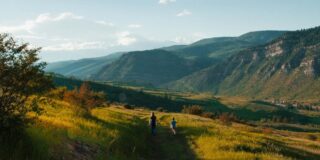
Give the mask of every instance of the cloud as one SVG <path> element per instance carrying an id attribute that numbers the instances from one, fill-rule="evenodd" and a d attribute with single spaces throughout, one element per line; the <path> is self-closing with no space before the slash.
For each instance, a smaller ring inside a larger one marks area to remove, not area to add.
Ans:
<path id="1" fill-rule="evenodd" d="M 73 51 L 78 50 L 95 49 L 104 49 L 108 48 L 105 42 L 95 41 L 91 42 L 73 42 L 63 43 L 61 44 L 48 46 L 43 48 L 44 51 Z"/>
<path id="2" fill-rule="evenodd" d="M 164 5 L 168 4 L 169 3 L 176 2 L 176 0 L 159 0 L 158 3 Z"/>
<path id="3" fill-rule="evenodd" d="M 121 45 L 126 46 L 131 45 L 131 44 L 136 42 L 137 41 L 137 37 L 136 39 L 135 37 L 131 35 L 131 33 L 127 31 L 124 31 L 116 34 L 118 38 L 117 39 L 118 45 Z"/>
<path id="4" fill-rule="evenodd" d="M 111 22 L 101 21 L 95 21 L 95 23 L 102 25 L 108 26 L 112 27 L 116 25 L 115 24 Z"/>
<path id="5" fill-rule="evenodd" d="M 192 14 L 193 13 L 185 9 L 184 10 L 176 14 L 176 16 L 180 17 L 184 16 L 188 16 Z"/>
<path id="6" fill-rule="evenodd" d="M 35 47 L 42 47 L 41 58 L 47 61 L 53 61 L 71 59 L 76 59 L 86 57 L 92 57 L 97 55 L 101 56 L 111 52 L 134 50 L 141 50 L 161 47 L 173 44 L 172 41 L 164 43 L 164 42 L 153 39 L 147 39 L 137 33 L 139 28 L 143 27 L 143 25 L 138 23 L 127 24 L 123 26 L 115 25 L 109 21 L 106 21 L 102 19 L 90 19 L 68 12 L 61 13 L 43 13 L 20 22 L 15 25 L 0 25 L 0 32 L 3 31 L 9 32 L 20 41 L 29 43 Z"/>
<path id="7" fill-rule="evenodd" d="M 18 32 L 25 31 L 29 33 L 32 33 L 32 31 L 37 25 L 42 24 L 48 22 L 54 22 L 61 21 L 67 19 L 75 19 L 79 20 L 84 18 L 81 16 L 76 15 L 70 12 L 64 12 L 57 15 L 56 16 L 49 14 L 51 13 L 44 13 L 39 15 L 34 19 L 25 21 L 23 24 L 14 26 L 0 26 L 0 32 L 8 32 L 13 33 Z"/>
<path id="8" fill-rule="evenodd" d="M 139 24 L 131 24 L 127 26 L 130 28 L 141 28 L 143 26 Z"/>
<path id="9" fill-rule="evenodd" d="M 175 37 L 172 41 L 179 44 L 189 44 L 197 41 L 207 37 L 207 35 L 203 33 L 199 32 L 196 32 L 192 34 L 187 36 L 179 36 Z"/>

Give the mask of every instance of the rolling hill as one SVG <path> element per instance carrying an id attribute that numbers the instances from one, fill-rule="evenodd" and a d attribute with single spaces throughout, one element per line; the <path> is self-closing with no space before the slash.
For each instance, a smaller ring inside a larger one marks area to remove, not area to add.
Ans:
<path id="1" fill-rule="evenodd" d="M 241 51 L 222 62 L 187 76 L 173 83 L 169 84 L 170 87 L 178 89 L 196 91 L 211 91 L 218 94 L 233 95 L 240 95 L 259 98 L 276 97 L 300 99 L 308 99 L 317 100 L 320 95 L 320 81 L 319 77 L 320 73 L 320 27 L 316 27 L 311 29 L 289 32 L 267 44 L 246 49 Z"/>
<path id="2" fill-rule="evenodd" d="M 250 32 L 242 35 L 238 37 L 218 37 L 203 39 L 188 45 L 173 46 L 169 47 L 163 49 L 174 52 L 180 56 L 187 58 L 197 58 L 201 57 L 206 58 L 215 58 L 220 60 L 228 57 L 236 53 L 237 53 L 243 49 L 254 46 L 265 44 L 283 35 L 287 31 L 258 31 L 254 32 Z"/>
<path id="3" fill-rule="evenodd" d="M 170 52 L 163 50 L 149 50 L 145 51 L 130 52 L 124 55 L 116 61 L 102 68 L 97 74 L 93 75 L 92 79 L 100 81 L 106 81 L 127 82 L 133 84 L 156 86 L 170 82 L 176 80 L 193 72 L 206 67 L 211 64 L 209 60 L 188 60 L 178 56 Z"/>
<path id="4" fill-rule="evenodd" d="M 86 79 L 90 78 L 90 77 L 104 66 L 110 63 L 111 63 L 117 59 L 123 54 L 125 53 L 115 53 L 102 57 L 93 58 L 89 58 L 77 60 L 66 61 L 49 63 L 46 68 L 45 71 L 50 72 L 52 72 L 66 76 L 72 76 L 77 78 Z"/>

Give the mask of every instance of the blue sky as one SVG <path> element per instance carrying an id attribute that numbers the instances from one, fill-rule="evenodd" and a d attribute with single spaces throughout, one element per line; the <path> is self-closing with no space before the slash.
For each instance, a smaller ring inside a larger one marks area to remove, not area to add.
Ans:
<path id="1" fill-rule="evenodd" d="M 295 30 L 304 28 L 308 28 L 320 25 L 320 0 L 9 0 L 0 0 L 2 5 L 0 17 L 0 32 L 6 32 L 10 33 L 20 40 L 30 42 L 32 46 L 43 47 L 41 55 L 42 59 L 49 62 L 56 61 L 100 56 L 119 51 L 137 50 L 148 49 L 176 44 L 188 44 L 203 38 L 222 36 L 237 36 L 250 31 L 265 30 Z"/>

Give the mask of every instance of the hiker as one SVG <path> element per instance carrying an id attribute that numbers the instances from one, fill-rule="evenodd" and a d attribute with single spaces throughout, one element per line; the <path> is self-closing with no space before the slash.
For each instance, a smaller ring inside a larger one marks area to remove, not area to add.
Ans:
<path id="1" fill-rule="evenodd" d="M 156 127 L 156 117 L 153 111 L 150 118 L 150 123 L 151 131 L 152 135 L 155 135 Z"/>
<path id="2" fill-rule="evenodd" d="M 170 124 L 170 127 L 174 135 L 176 135 L 176 125 L 177 121 L 176 123 L 174 116 Z"/>

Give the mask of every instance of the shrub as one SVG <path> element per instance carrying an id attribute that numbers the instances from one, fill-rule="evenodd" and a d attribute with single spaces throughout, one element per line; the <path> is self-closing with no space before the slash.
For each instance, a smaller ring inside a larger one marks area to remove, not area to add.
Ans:
<path id="1" fill-rule="evenodd" d="M 267 134 L 272 134 L 273 132 L 274 131 L 270 128 L 263 128 L 262 131 L 262 133 Z"/>
<path id="2" fill-rule="evenodd" d="M 205 112 L 200 116 L 207 118 L 209 118 L 214 119 L 215 117 L 215 115 L 211 112 Z"/>
<path id="3" fill-rule="evenodd" d="M 224 124 L 227 125 L 231 125 L 232 124 L 232 120 L 233 120 L 231 116 L 227 113 L 223 113 L 219 116 L 219 120 Z"/>
<path id="4" fill-rule="evenodd" d="M 126 109 L 134 109 L 134 106 L 127 104 L 125 104 L 124 107 Z"/>
<path id="5" fill-rule="evenodd" d="M 194 105 L 190 106 L 183 106 L 182 113 L 184 113 L 196 115 L 201 115 L 203 112 L 203 110 L 201 106 L 197 105 Z"/>
<path id="6" fill-rule="evenodd" d="M 81 115 L 83 115 L 83 113 L 88 114 L 90 114 L 90 110 L 95 107 L 102 106 L 105 101 L 105 94 L 102 92 L 96 92 L 91 90 L 88 83 L 86 82 L 84 82 L 80 87 L 79 89 L 75 88 L 75 89 L 70 91 L 66 91 L 64 94 L 64 100 L 75 105 L 80 108 L 75 109 L 76 113 L 78 113 Z"/>
<path id="7" fill-rule="evenodd" d="M 313 134 L 309 134 L 308 137 L 309 140 L 316 141 L 317 140 L 317 136 Z"/>
<path id="8" fill-rule="evenodd" d="M 162 107 L 158 107 L 156 110 L 160 112 L 164 112 L 164 108 Z"/>

